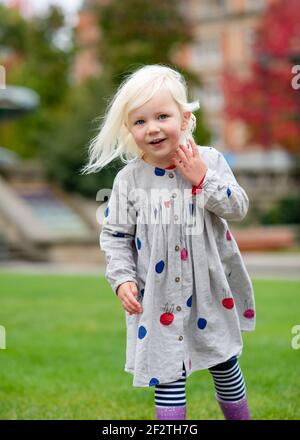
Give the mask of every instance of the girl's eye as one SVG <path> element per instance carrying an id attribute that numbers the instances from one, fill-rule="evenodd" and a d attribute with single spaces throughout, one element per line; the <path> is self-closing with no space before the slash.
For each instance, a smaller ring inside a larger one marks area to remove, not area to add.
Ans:
<path id="1" fill-rule="evenodd" d="M 169 116 L 166 114 L 162 114 L 159 116 L 164 118 L 163 119 L 167 118 Z"/>
<path id="2" fill-rule="evenodd" d="M 145 122 L 143 120 L 139 120 L 135 122 L 135 125 L 140 125 L 139 122 Z"/>

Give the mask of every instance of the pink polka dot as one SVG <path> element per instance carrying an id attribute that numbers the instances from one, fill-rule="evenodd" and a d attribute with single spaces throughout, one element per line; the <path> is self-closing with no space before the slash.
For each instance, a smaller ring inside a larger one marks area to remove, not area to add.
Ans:
<path id="1" fill-rule="evenodd" d="M 226 235 L 227 242 L 228 241 L 232 240 L 231 239 L 231 235 L 229 230 L 227 230 Z"/>
<path id="2" fill-rule="evenodd" d="M 190 358 L 189 360 L 189 369 L 190 371 L 192 367 L 192 363 Z"/>
<path id="3" fill-rule="evenodd" d="M 188 256 L 188 253 L 186 248 L 183 248 L 181 251 L 181 260 L 187 260 Z"/>

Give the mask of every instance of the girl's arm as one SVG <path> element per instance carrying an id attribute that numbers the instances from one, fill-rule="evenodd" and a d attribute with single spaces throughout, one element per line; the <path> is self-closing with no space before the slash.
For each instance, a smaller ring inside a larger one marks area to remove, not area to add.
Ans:
<path id="1" fill-rule="evenodd" d="M 126 180 L 120 180 L 120 171 L 115 178 L 110 198 L 106 210 L 99 241 L 101 250 L 104 251 L 107 265 L 106 268 L 105 276 L 115 293 L 120 285 L 127 281 L 134 281 L 137 285 L 136 276 L 136 262 L 135 257 L 136 253 L 135 242 L 135 234 L 136 226 L 134 217 L 135 211 L 129 209 L 128 200 L 126 193 L 127 184 Z"/>
<path id="2" fill-rule="evenodd" d="M 210 150 L 213 154 L 211 161 L 207 163 L 208 167 L 204 180 L 200 187 L 204 190 L 199 194 L 203 194 L 204 200 L 204 207 L 215 214 L 227 220 L 236 221 L 240 221 L 246 216 L 249 205 L 249 200 L 247 195 L 243 188 L 238 184 L 232 171 L 222 153 L 211 146 Z"/>

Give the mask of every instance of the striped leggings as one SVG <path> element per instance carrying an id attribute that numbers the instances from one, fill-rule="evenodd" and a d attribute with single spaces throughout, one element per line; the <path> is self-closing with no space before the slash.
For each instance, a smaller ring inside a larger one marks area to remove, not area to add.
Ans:
<path id="1" fill-rule="evenodd" d="M 209 369 L 212 376 L 217 394 L 220 399 L 227 401 L 237 401 L 245 397 L 246 389 L 243 375 L 236 356 L 234 356 L 227 361 L 210 368 Z M 186 405 L 186 395 L 185 391 L 186 377 L 185 365 L 183 364 L 182 378 L 174 382 L 157 385 L 155 387 L 155 406 L 182 406 Z"/>

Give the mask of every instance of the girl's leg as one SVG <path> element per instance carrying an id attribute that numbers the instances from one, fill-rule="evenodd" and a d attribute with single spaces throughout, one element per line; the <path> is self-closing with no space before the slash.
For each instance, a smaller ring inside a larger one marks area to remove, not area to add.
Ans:
<path id="1" fill-rule="evenodd" d="M 185 392 L 186 374 L 185 368 L 183 363 L 182 378 L 177 381 L 165 384 L 155 385 L 155 402 L 156 414 L 157 420 L 186 420 L 186 396 Z"/>
<path id="2" fill-rule="evenodd" d="M 250 420 L 250 415 L 246 397 L 246 389 L 243 375 L 236 357 L 236 355 L 227 361 L 210 368 L 209 370 L 213 378 L 216 391 L 216 397 L 219 404 L 226 420 Z"/>

